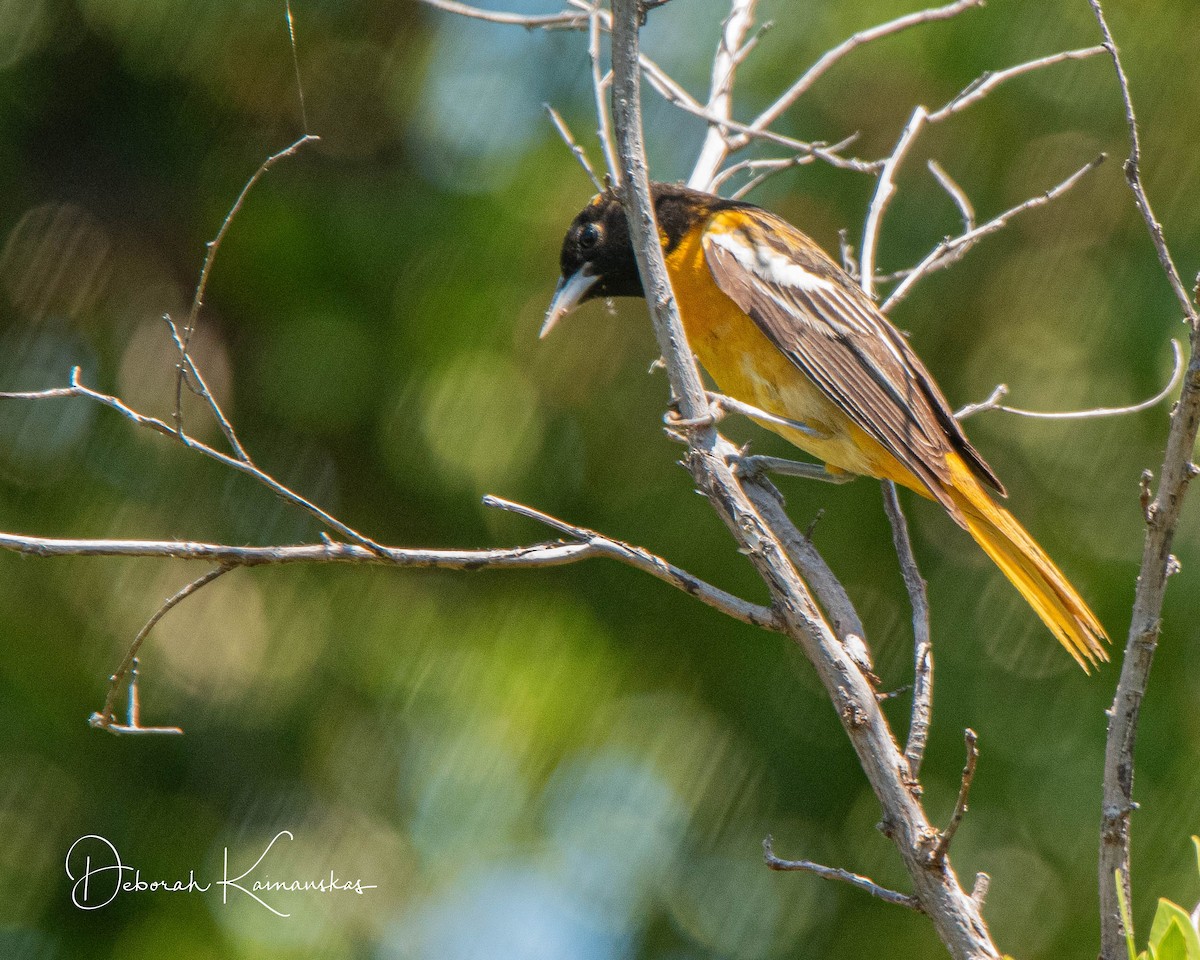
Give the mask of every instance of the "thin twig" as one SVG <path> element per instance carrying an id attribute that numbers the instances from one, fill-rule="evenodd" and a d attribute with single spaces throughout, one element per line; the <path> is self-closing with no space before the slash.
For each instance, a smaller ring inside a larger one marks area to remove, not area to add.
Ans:
<path id="1" fill-rule="evenodd" d="M 594 548 L 598 555 L 610 557 L 649 574 L 689 594 L 740 621 L 776 631 L 783 630 L 778 616 L 769 608 L 750 603 L 709 584 L 642 548 L 610 538 L 591 530 L 571 524 L 532 508 L 490 495 L 483 498 L 484 505 L 516 513 L 547 525 Z"/>
<path id="2" fill-rule="evenodd" d="M 790 157 L 778 158 L 762 158 L 739 161 L 723 169 L 713 178 L 710 188 L 712 192 L 719 193 L 720 189 L 731 179 L 739 173 L 764 170 L 787 169 L 796 166 L 811 163 L 814 159 L 811 154 L 797 154 Z"/>
<path id="3" fill-rule="evenodd" d="M 140 725 L 135 680 L 130 684 L 130 722 L 124 726 L 116 724 L 114 708 L 119 689 L 134 667 L 140 648 L 154 626 L 172 609 L 182 601 L 229 571 L 232 567 L 222 564 L 190 582 L 166 600 L 150 618 L 135 637 L 118 669 L 110 678 L 108 690 L 102 711 L 92 714 L 89 722 L 94 727 L 116 733 L 183 733 L 179 728 L 145 728 Z"/>
<path id="4" fill-rule="evenodd" d="M 911 716 L 908 738 L 904 752 L 912 780 L 917 781 L 927 743 L 931 721 L 934 662 L 932 650 L 927 585 L 917 566 L 906 519 L 900 505 L 894 483 L 888 479 L 881 482 L 885 510 L 892 529 L 893 541 L 911 606 L 914 635 L 914 677 Z"/>
<path id="5" fill-rule="evenodd" d="M 167 326 L 179 356 L 177 370 L 183 371 L 187 382 L 192 385 L 195 393 L 208 404 L 211 412 L 238 459 L 249 464 L 254 463 L 237 436 L 234 428 L 212 393 L 194 358 L 182 340 L 177 326 L 169 315 L 164 314 L 163 319 Z M 182 430 L 182 417 L 178 415 L 175 419 L 177 434 Z M 179 385 L 177 381 L 177 400 Z"/>
<path id="6" fill-rule="evenodd" d="M 986 872 L 980 872 L 976 875 L 972 890 L 971 898 L 982 908 L 985 902 L 990 886 L 991 878 Z"/>
<path id="7" fill-rule="evenodd" d="M 305 134 L 309 133 L 309 128 L 305 96 L 300 70 L 296 33 L 293 16 L 289 0 L 285 0 L 285 9 L 296 87 L 301 118 L 301 127 Z"/>
<path id="8" fill-rule="evenodd" d="M 999 384 L 985 400 L 979 403 L 966 405 L 954 414 L 959 421 L 981 412 L 995 410 L 1029 418 L 1053 420 L 1072 420 L 1122 416 L 1144 411 L 1160 404 L 1172 394 L 1183 376 L 1186 366 L 1182 347 L 1177 340 L 1171 340 L 1174 357 L 1172 374 L 1166 385 L 1153 396 L 1133 405 L 1118 407 L 1103 407 L 1074 411 L 1049 412 L 1045 411 L 1034 411 L 1005 405 L 1000 402 L 1010 392 L 1006 384 Z"/>
<path id="9" fill-rule="evenodd" d="M 916 12 L 856 33 L 849 38 L 827 52 L 782 95 L 750 124 L 750 131 L 762 131 L 779 119 L 814 83 L 838 61 L 856 49 L 866 44 L 919 25 L 952 18 L 970 8 L 984 6 L 984 0 L 957 0 L 944 6 Z M 744 144 L 735 140 L 735 148 Z"/>
<path id="10" fill-rule="evenodd" d="M 307 133 L 293 143 L 265 159 L 244 185 L 234 203 L 227 213 L 215 238 L 206 244 L 206 254 L 199 280 L 194 292 L 193 300 L 183 332 L 184 345 L 189 346 L 199 313 L 202 308 L 209 278 L 216 255 L 233 221 L 245 202 L 250 191 L 276 163 L 293 155 L 306 145 L 319 140 L 318 136 Z"/>
<path id="11" fill-rule="evenodd" d="M 735 66 L 740 66 L 758 46 L 764 35 L 773 29 L 776 25 L 775 21 L 769 20 L 761 24 L 750 39 L 744 43 L 734 56 L 734 62 Z"/>
<path id="12" fill-rule="evenodd" d="M 1107 157 L 1101 153 L 1097 158 L 1084 165 L 1054 187 L 1007 210 L 988 221 L 955 237 L 942 241 L 919 264 L 907 271 L 903 281 L 891 292 L 880 308 L 885 314 L 906 297 L 918 281 L 932 273 L 945 268 L 959 261 L 971 248 L 984 238 L 1002 229 L 1013 217 L 1051 202 L 1072 189 L 1080 180 L 1099 166 Z"/>
<path id="13" fill-rule="evenodd" d="M 875 173 L 882 167 L 882 161 L 866 161 L 838 156 L 834 148 L 819 142 L 810 143 L 782 135 L 768 129 L 753 129 L 748 125 L 716 114 L 690 94 L 655 61 L 643 53 L 639 53 L 638 62 L 644 76 L 653 89 L 669 103 L 723 130 L 738 134 L 747 141 L 756 139 L 782 146 L 797 152 L 813 156 L 835 167 L 860 172 Z M 600 9 L 596 12 L 602 28 L 611 31 L 611 16 L 607 10 Z M 583 0 L 573 0 L 571 5 L 591 11 L 592 7 L 583 6 Z M 595 75 L 592 87 L 597 88 Z M 849 140 L 858 138 L 856 133 Z"/>
<path id="14" fill-rule="evenodd" d="M 785 860 L 778 857 L 773 851 L 772 838 L 769 836 L 763 840 L 764 860 L 769 869 L 780 871 L 799 871 L 808 872 L 828 880 L 843 882 L 866 892 L 886 902 L 919 912 L 923 912 L 919 903 L 915 897 L 885 888 L 866 877 L 851 872 L 841 868 L 830 867 L 806 860 Z"/>
<path id="15" fill-rule="evenodd" d="M 738 200 L 743 198 L 775 175 L 798 166 L 807 165 L 820 158 L 814 153 L 807 153 L 784 158 L 776 158 L 741 161 L 723 170 L 712 185 L 713 192 L 717 192 L 721 184 L 739 172 L 747 170 L 760 171 L 730 195 L 731 199 Z M 814 143 L 812 148 L 825 152 L 830 156 L 838 156 L 843 149 L 856 141 L 860 135 L 855 133 L 834 144 Z"/>
<path id="16" fill-rule="evenodd" d="M 832 148 L 824 146 L 821 142 L 806 142 L 777 133 L 769 129 L 754 130 L 750 126 L 731 119 L 723 119 L 715 115 L 680 88 L 662 73 L 647 68 L 643 59 L 643 66 L 648 82 L 666 101 L 699 118 L 734 133 L 739 133 L 750 139 L 757 139 L 788 148 L 798 153 L 809 154 L 837 168 L 864 173 L 877 173 L 882 167 L 884 161 L 867 161 L 839 156 Z M 850 139 L 857 139 L 858 134 L 854 134 Z"/>
<path id="17" fill-rule="evenodd" d="M 554 14 L 534 15 L 511 13 L 502 11 L 486 10 L 453 0 L 420 0 L 427 5 L 446 12 L 497 24 L 521 26 L 530 29 L 580 29 L 587 24 L 588 18 L 586 13 L 566 11 Z"/>
<path id="18" fill-rule="evenodd" d="M 927 166 L 933 176 L 955 203 L 963 219 L 964 231 L 969 233 L 976 227 L 975 212 L 973 205 L 963 189 L 935 159 L 927 160 Z"/>
<path id="19" fill-rule="evenodd" d="M 183 735 L 183 729 L 177 726 L 143 726 L 140 720 L 139 669 L 138 659 L 134 658 L 129 674 L 129 691 L 126 723 L 122 724 L 112 722 L 105 724 L 100 723 L 100 713 L 93 714 L 89 719 L 89 724 L 104 729 L 113 734 L 126 735 Z"/>
<path id="20" fill-rule="evenodd" d="M 608 174 L 614 184 L 619 184 L 619 171 L 617 166 L 607 94 L 607 89 L 611 82 L 611 72 L 605 73 L 601 65 L 601 22 L 599 0 L 597 0 L 588 19 L 588 51 L 591 67 L 595 107 L 597 119 L 597 136 L 600 142 L 604 157 Z"/>
<path id="21" fill-rule="evenodd" d="M 687 185 L 696 190 L 713 191 L 715 178 L 729 151 L 727 128 L 719 120 L 728 121 L 732 116 L 732 95 L 737 65 L 748 52 L 742 50 L 745 35 L 753 24 L 756 0 L 731 0 L 730 11 L 724 21 L 717 49 L 713 58 L 710 91 L 706 110 L 714 117 L 709 123 L 705 138 Z"/>
<path id="22" fill-rule="evenodd" d="M 968 727 L 964 732 L 964 738 L 967 754 L 966 761 L 962 774 L 959 792 L 951 818 L 946 828 L 941 832 L 931 855 L 931 862 L 938 863 L 944 861 L 951 843 L 967 812 L 969 794 L 975 775 L 979 753 L 977 744 L 978 740 L 977 734 Z"/>
<path id="23" fill-rule="evenodd" d="M 728 140 L 731 150 L 739 150 L 753 140 L 764 140 L 814 157 L 838 168 L 867 173 L 877 173 L 884 162 L 842 157 L 832 150 L 779 134 L 769 129 L 770 123 L 743 124 L 716 112 L 692 96 L 660 66 L 644 54 L 639 54 L 639 64 L 651 86 L 670 103 L 706 121 L 717 135 Z M 421 0 L 430 6 L 480 20 L 529 28 L 589 30 L 589 53 L 593 63 L 593 90 L 601 98 L 609 84 L 609 76 L 599 72 L 599 45 L 596 26 L 605 31 L 611 31 L 612 18 L 610 12 L 586 0 L 567 0 L 575 12 L 535 16 L 481 9 L 451 0 Z M 855 35 L 843 44 L 845 48 L 834 60 L 869 41 L 923 22 L 942 19 L 968 7 L 982 5 L 985 0 L 959 0 L 947 7 L 918 13 Z M 752 40 L 734 53 L 732 64 L 735 70 L 756 42 Z M 812 80 L 824 72 L 833 61 L 817 64 Z M 598 103 L 597 112 L 599 116 L 607 110 Z M 601 133 L 601 139 L 607 143 L 609 139 Z M 743 4 L 747 0 L 733 0 Z"/>
<path id="24" fill-rule="evenodd" d="M 931 124 L 943 121 L 982 99 L 1004 82 L 1026 73 L 1067 61 L 1085 59 L 1105 52 L 1103 45 L 1086 48 L 1060 52 L 1000 70 L 985 72 L 943 107 L 929 114 L 928 120 Z"/>
<path id="25" fill-rule="evenodd" d="M 1149 232 L 1163 270 L 1184 314 L 1194 329 L 1200 329 L 1200 313 L 1185 287 L 1166 242 L 1161 225 L 1156 218 L 1141 180 L 1140 162 L 1141 150 L 1139 133 L 1127 76 L 1099 0 L 1089 0 L 1100 27 L 1106 49 L 1111 56 L 1118 79 L 1130 140 L 1130 154 L 1124 166 L 1124 171 L 1137 205 Z"/>
<path id="26" fill-rule="evenodd" d="M 180 432 L 160 419 L 140 413 L 130 407 L 118 398 L 89 388 L 80 382 L 80 367 L 72 370 L 70 386 L 31 392 L 0 394 L 0 399 L 14 399 L 37 400 L 59 398 L 85 398 L 107 407 L 139 426 L 158 432 L 176 440 L 186 447 L 252 478 L 265 486 L 282 499 L 309 512 L 329 528 L 372 551 L 382 550 L 379 544 L 345 524 L 286 486 L 248 460 L 242 460 L 219 451 L 196 439 L 185 432 Z"/>
<path id="27" fill-rule="evenodd" d="M 597 176 L 584 150 L 577 142 L 565 121 L 558 112 L 548 102 L 542 105 L 549 115 L 559 135 L 572 153 L 598 192 L 604 191 L 603 185 Z"/>
<path id="28" fill-rule="evenodd" d="M 916 106 L 892 152 L 884 164 L 869 209 L 864 229 L 860 261 L 860 283 L 867 296 L 874 298 L 875 251 L 878 245 L 883 216 L 896 190 L 895 173 L 924 125 L 927 114 L 923 106 Z"/>
<path id="29" fill-rule="evenodd" d="M 204 300 L 209 279 L 217 253 L 231 225 L 251 190 L 276 163 L 293 155 L 305 145 L 317 141 L 319 137 L 307 133 L 290 145 L 265 159 L 246 183 L 226 215 L 215 238 L 206 244 L 206 253 L 188 317 L 181 334 L 182 352 L 187 355 Z M 202 394 L 239 460 L 248 461 L 247 455 L 211 392 L 204 388 Z M 189 369 L 194 369 L 194 363 L 178 367 L 176 382 L 174 418 L 177 432 L 183 435 L 182 402 L 182 388 Z"/>
<path id="30" fill-rule="evenodd" d="M 859 273 L 859 266 L 856 259 L 854 246 L 849 239 L 849 231 L 842 227 L 839 231 L 839 253 L 843 269 L 846 273 L 857 281 Z"/>

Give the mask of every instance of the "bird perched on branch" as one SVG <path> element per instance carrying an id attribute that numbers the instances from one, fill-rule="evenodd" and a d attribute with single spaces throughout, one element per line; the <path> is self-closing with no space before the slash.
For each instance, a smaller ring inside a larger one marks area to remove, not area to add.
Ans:
<path id="1" fill-rule="evenodd" d="M 939 503 L 993 560 L 1082 668 L 1107 658 L 1105 631 L 1085 602 L 1030 534 L 988 492 L 1006 495 L 1002 483 L 966 437 L 933 378 L 907 342 L 856 283 L 807 236 L 777 216 L 755 206 L 672 185 L 653 184 L 652 192 L 666 265 L 690 347 L 725 395 L 772 416 L 759 422 L 822 461 L 831 480 L 861 474 L 893 481 Z M 612 190 L 597 195 L 570 225 L 561 252 L 562 276 L 542 330 L 543 336 L 565 315 L 588 299 L 644 295 L 623 208 Z"/>

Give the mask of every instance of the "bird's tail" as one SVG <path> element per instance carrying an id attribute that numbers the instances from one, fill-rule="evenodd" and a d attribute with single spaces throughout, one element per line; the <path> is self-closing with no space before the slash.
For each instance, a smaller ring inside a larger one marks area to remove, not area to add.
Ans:
<path id="1" fill-rule="evenodd" d="M 1109 639 L 1095 615 L 1051 559 L 1014 517 L 994 502 L 967 465 L 955 454 L 948 458 L 953 480 L 948 493 L 961 514 L 961 521 L 969 533 L 1013 584 L 1059 641 L 1086 672 L 1099 661 L 1108 661 L 1109 654 L 1101 642 Z"/>

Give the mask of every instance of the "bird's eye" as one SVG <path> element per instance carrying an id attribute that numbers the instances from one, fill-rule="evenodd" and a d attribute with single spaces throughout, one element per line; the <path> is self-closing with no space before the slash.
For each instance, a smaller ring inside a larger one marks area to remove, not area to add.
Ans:
<path id="1" fill-rule="evenodd" d="M 581 249 L 585 250 L 589 250 L 593 248 L 600 242 L 602 234 L 601 229 L 596 223 L 589 223 L 584 226 L 580 232 L 578 242 Z"/>

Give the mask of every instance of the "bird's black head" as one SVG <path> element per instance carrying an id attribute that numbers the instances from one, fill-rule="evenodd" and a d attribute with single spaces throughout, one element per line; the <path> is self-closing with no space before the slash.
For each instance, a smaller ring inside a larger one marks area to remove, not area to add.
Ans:
<path id="1" fill-rule="evenodd" d="M 615 191 L 610 189 L 594 197 L 574 219 L 564 239 L 560 258 L 562 275 L 541 332 L 542 337 L 564 316 L 580 304 L 590 299 L 645 295 L 631 243 L 628 225 L 621 202 Z M 650 185 L 664 251 L 672 251 L 688 229 L 717 210 L 738 204 L 676 185 L 657 183 Z"/>

